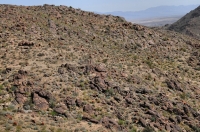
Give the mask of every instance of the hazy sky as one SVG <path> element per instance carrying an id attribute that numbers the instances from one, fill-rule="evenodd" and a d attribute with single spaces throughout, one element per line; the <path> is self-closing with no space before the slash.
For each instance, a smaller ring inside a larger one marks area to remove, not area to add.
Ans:
<path id="1" fill-rule="evenodd" d="M 153 7 L 164 5 L 197 5 L 199 4 L 200 6 L 200 0 L 0 0 L 0 4 L 7 4 L 26 5 L 40 5 L 47 4 L 62 5 L 71 6 L 75 8 L 79 8 L 83 10 L 92 11 L 102 12 L 117 11 L 134 11 L 143 10 L 148 8 Z"/>

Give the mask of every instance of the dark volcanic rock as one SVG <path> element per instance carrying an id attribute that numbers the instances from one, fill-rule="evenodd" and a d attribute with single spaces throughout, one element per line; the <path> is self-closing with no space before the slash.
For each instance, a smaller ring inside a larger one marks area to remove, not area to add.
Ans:
<path id="1" fill-rule="evenodd" d="M 93 107 L 90 105 L 88 104 L 83 107 L 83 111 L 89 113 L 93 113 Z"/>
<path id="2" fill-rule="evenodd" d="M 34 46 L 34 44 L 35 43 L 26 41 L 22 41 L 17 45 L 20 46 Z"/>
<path id="3" fill-rule="evenodd" d="M 178 123 L 181 123 L 182 119 L 182 117 L 180 116 L 176 116 L 176 119 Z"/>
<path id="4" fill-rule="evenodd" d="M 146 88 L 141 88 L 137 90 L 136 89 L 136 93 L 145 94 L 147 94 L 151 92 L 151 91 Z"/>
<path id="5" fill-rule="evenodd" d="M 100 65 L 95 66 L 95 70 L 98 72 L 106 72 L 106 69 L 104 64 L 100 64 Z"/>
<path id="6" fill-rule="evenodd" d="M 76 105 L 76 99 L 75 99 L 71 97 L 67 97 L 65 100 L 65 102 L 68 108 L 70 108 Z"/>
<path id="7" fill-rule="evenodd" d="M 173 111 L 175 114 L 180 115 L 184 115 L 185 114 L 184 111 L 178 108 L 174 108 Z"/>
<path id="8" fill-rule="evenodd" d="M 190 111 L 188 106 L 185 105 L 184 104 L 183 109 L 185 113 L 185 114 L 189 114 L 189 110 Z"/>
<path id="9" fill-rule="evenodd" d="M 83 120 L 97 124 L 98 122 L 99 124 L 99 121 L 95 119 L 94 119 L 88 115 L 83 115 L 82 120 Z"/>
<path id="10" fill-rule="evenodd" d="M 61 67 L 58 68 L 58 73 L 63 74 L 65 73 L 65 68 Z"/>
<path id="11" fill-rule="evenodd" d="M 36 93 L 40 96 L 46 99 L 47 100 L 53 99 L 53 98 L 52 94 L 48 91 L 44 90 L 40 89 L 42 90 L 37 90 Z"/>
<path id="12" fill-rule="evenodd" d="M 180 83 L 178 81 L 174 80 L 166 80 L 166 82 L 169 88 L 173 89 L 174 90 L 182 91 L 183 93 L 183 90 Z"/>
<path id="13" fill-rule="evenodd" d="M 76 99 L 76 104 L 78 107 L 82 107 L 84 103 L 80 100 L 82 99 Z"/>
<path id="14" fill-rule="evenodd" d="M 143 127 L 147 127 L 148 125 L 146 121 L 147 120 L 145 120 L 142 118 L 139 119 L 139 124 L 140 122 Z"/>
<path id="15" fill-rule="evenodd" d="M 109 117 L 105 117 L 101 119 L 100 123 L 107 128 L 115 128 L 119 130 L 120 130 L 120 125 L 119 127 L 118 123 L 113 120 L 108 118 Z"/>
<path id="16" fill-rule="evenodd" d="M 93 89 L 95 89 L 99 91 L 105 92 L 108 88 L 108 86 L 106 82 L 103 78 L 99 77 L 96 77 L 92 79 L 90 83 L 90 87 Z"/>
<path id="17" fill-rule="evenodd" d="M 35 105 L 37 109 L 42 110 L 47 110 L 49 107 L 49 105 L 46 99 L 40 96 L 36 93 L 34 93 L 33 96 L 33 102 Z"/>
<path id="18" fill-rule="evenodd" d="M 62 105 L 61 106 L 57 106 L 55 109 L 54 107 L 54 111 L 58 113 L 59 114 L 60 114 L 64 115 L 66 112 L 68 108 L 66 106 Z"/>
<path id="19" fill-rule="evenodd" d="M 23 104 L 25 101 L 25 97 L 22 95 L 24 94 L 16 93 L 15 96 L 16 101 L 20 104 Z"/>

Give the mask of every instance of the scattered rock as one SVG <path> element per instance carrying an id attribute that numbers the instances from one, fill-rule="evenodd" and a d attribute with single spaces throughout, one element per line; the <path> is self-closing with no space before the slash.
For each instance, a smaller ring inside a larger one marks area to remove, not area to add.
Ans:
<path id="1" fill-rule="evenodd" d="M 92 106 L 88 104 L 83 107 L 83 111 L 91 114 L 92 112 L 93 114 L 93 110 L 94 110 Z"/>
<path id="2" fill-rule="evenodd" d="M 59 114 L 65 115 L 66 111 L 67 111 L 67 107 L 63 105 L 59 106 L 58 105 L 55 109 L 54 107 L 54 111 L 58 113 Z"/>
<path id="3" fill-rule="evenodd" d="M 100 123 L 107 128 L 111 129 L 109 128 L 115 128 L 119 130 L 120 130 L 120 127 L 117 122 L 116 122 L 112 120 L 107 117 L 105 117 L 101 119 Z"/>
<path id="4" fill-rule="evenodd" d="M 176 119 L 178 123 L 181 123 L 182 119 L 182 117 L 180 116 L 176 116 Z"/>
<path id="5" fill-rule="evenodd" d="M 82 107 L 83 105 L 83 101 L 82 103 L 81 99 L 76 99 L 76 104 L 78 107 Z"/>
<path id="6" fill-rule="evenodd" d="M 135 25 L 137 24 L 133 25 L 133 29 L 138 30 L 136 31 L 141 31 L 145 30 L 143 26 L 139 25 Z"/>
<path id="7" fill-rule="evenodd" d="M 185 114 L 184 111 L 178 108 L 174 108 L 173 111 L 175 114 L 180 115 L 184 115 Z"/>
<path id="8" fill-rule="evenodd" d="M 166 82 L 169 88 L 171 88 L 173 90 L 177 90 L 183 92 L 183 88 L 182 90 L 181 85 L 178 81 L 174 80 L 166 80 Z"/>
<path id="9" fill-rule="evenodd" d="M 141 88 L 135 91 L 137 92 L 135 93 L 146 94 L 151 93 L 149 92 L 151 91 L 146 88 Z"/>
<path id="10" fill-rule="evenodd" d="M 17 45 L 20 46 L 34 46 L 34 44 L 35 43 L 26 41 L 22 41 Z"/>
<path id="11" fill-rule="evenodd" d="M 106 72 L 106 68 L 104 67 L 107 67 L 103 64 L 101 64 L 96 66 L 95 65 L 95 70 L 98 72 Z"/>
<path id="12" fill-rule="evenodd" d="M 183 108 L 183 109 L 185 113 L 185 114 L 189 114 L 189 110 L 190 111 L 188 107 L 189 106 L 184 105 Z"/>
<path id="13" fill-rule="evenodd" d="M 90 87 L 93 89 L 97 89 L 95 90 L 100 91 L 104 92 L 108 89 L 108 85 L 107 85 L 105 80 L 103 78 L 99 77 L 96 77 L 92 79 L 90 83 Z"/>
<path id="14" fill-rule="evenodd" d="M 65 100 L 65 102 L 68 108 L 70 108 L 74 106 L 76 106 L 76 99 L 75 99 L 71 97 L 67 97 Z"/>
<path id="15" fill-rule="evenodd" d="M 90 116 L 85 114 L 84 116 L 83 114 L 82 120 L 86 120 L 85 121 L 97 124 L 99 123 L 99 121 L 90 117 Z"/>
<path id="16" fill-rule="evenodd" d="M 171 131 L 171 128 L 169 124 L 168 124 L 166 125 L 165 126 L 165 130 L 170 131 Z"/>
<path id="17" fill-rule="evenodd" d="M 24 98 L 23 94 L 17 93 L 15 93 L 15 97 L 16 101 L 20 104 L 23 104 L 25 101 L 25 96 Z"/>
<path id="18" fill-rule="evenodd" d="M 65 69 L 63 67 L 59 67 L 58 69 L 58 73 L 63 74 L 65 73 Z"/>
<path id="19" fill-rule="evenodd" d="M 145 120 L 142 118 L 139 119 L 139 124 L 140 122 L 143 127 L 147 127 L 148 126 L 146 120 Z"/>
<path id="20" fill-rule="evenodd" d="M 37 109 L 42 110 L 47 110 L 49 107 L 49 105 L 46 99 L 44 98 L 43 98 L 36 93 L 34 93 L 33 96 L 33 102 L 35 105 Z"/>

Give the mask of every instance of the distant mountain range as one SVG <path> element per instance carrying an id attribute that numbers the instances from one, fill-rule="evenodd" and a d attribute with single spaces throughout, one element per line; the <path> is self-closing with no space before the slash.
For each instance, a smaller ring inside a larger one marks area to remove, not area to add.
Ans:
<path id="1" fill-rule="evenodd" d="M 127 12 L 119 11 L 110 12 L 100 13 L 101 14 L 111 14 L 111 15 L 124 17 L 125 19 L 129 21 L 143 19 L 161 18 L 166 17 L 171 17 L 184 16 L 184 15 L 199 6 L 197 5 L 190 5 L 186 6 L 180 5 L 182 6 L 163 6 L 153 7 L 145 10 L 139 11 L 125 11 Z"/>

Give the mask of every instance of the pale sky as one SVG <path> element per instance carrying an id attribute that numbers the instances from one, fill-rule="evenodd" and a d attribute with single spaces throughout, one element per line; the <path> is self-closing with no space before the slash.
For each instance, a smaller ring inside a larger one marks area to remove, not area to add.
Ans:
<path id="1" fill-rule="evenodd" d="M 79 8 L 83 10 L 90 11 L 102 12 L 119 11 L 136 11 L 143 10 L 148 8 L 153 7 L 164 5 L 176 5 L 174 6 L 183 5 L 200 5 L 200 0 L 0 0 L 0 4 L 5 4 L 24 5 L 40 5 L 47 4 L 62 5 L 71 6 L 75 8 Z"/>

